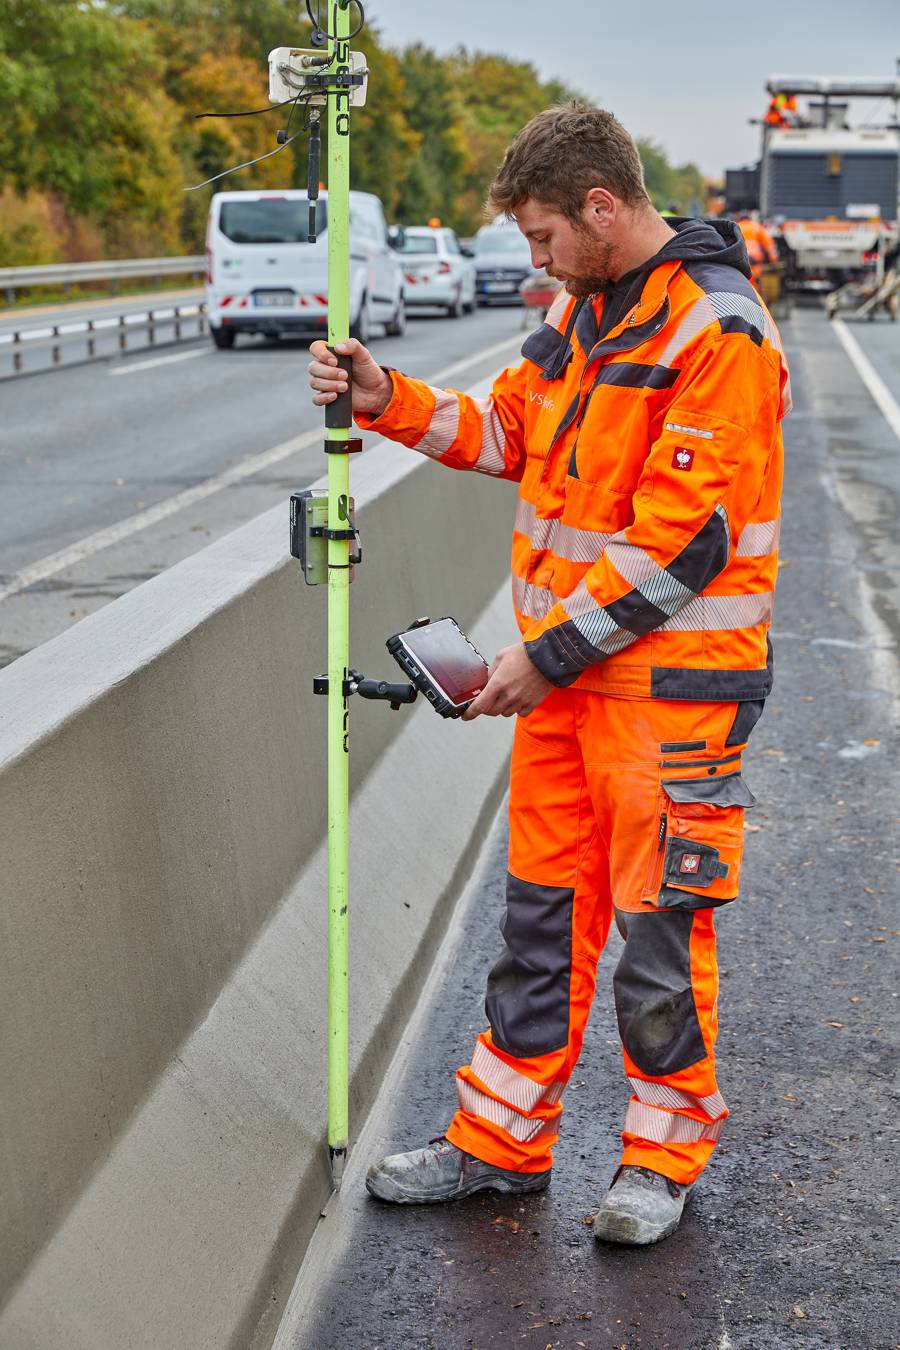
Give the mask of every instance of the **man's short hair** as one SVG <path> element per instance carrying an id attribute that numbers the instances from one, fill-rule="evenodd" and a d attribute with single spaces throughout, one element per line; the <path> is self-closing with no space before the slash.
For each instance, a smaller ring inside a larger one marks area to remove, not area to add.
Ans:
<path id="1" fill-rule="evenodd" d="M 511 214 L 530 197 L 559 211 L 575 223 L 580 223 L 586 192 L 600 186 L 631 206 L 649 205 L 640 157 L 633 138 L 610 112 L 574 101 L 540 112 L 520 130 L 506 152 L 488 197 L 487 208 L 492 214 Z"/>

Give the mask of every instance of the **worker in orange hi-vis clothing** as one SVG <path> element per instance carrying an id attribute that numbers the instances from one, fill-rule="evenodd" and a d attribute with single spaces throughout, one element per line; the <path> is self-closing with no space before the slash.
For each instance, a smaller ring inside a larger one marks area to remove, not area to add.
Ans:
<path id="1" fill-rule="evenodd" d="M 765 266 L 777 264 L 779 260 L 778 251 L 772 236 L 763 224 L 747 210 L 739 214 L 737 223 L 745 242 L 750 263 L 752 284 L 758 289 L 761 275 Z"/>
<path id="2" fill-rule="evenodd" d="M 485 399 L 434 387 L 379 365 L 357 341 L 338 346 L 352 357 L 352 398 L 357 422 L 448 466 L 518 483 L 519 498 L 512 547 L 513 598 L 522 640 L 496 654 L 488 683 L 465 716 L 517 716 L 510 783 L 510 850 L 502 954 L 487 978 L 487 1027 L 457 1075 L 458 1110 L 442 1135 L 429 1145 L 383 1159 L 370 1168 L 366 1186 L 380 1200 L 413 1204 L 455 1200 L 485 1188 L 525 1195 L 548 1185 L 565 1087 L 580 1052 L 600 955 L 613 921 L 625 941 L 613 983 L 629 1091 L 619 1166 L 593 1222 L 597 1238 L 627 1244 L 655 1242 L 677 1228 L 686 1196 L 712 1154 L 728 1112 L 716 1081 L 717 985 L 714 914 L 738 895 L 744 811 L 754 800 L 741 775 L 742 755 L 771 685 L 770 625 L 776 576 L 782 461 L 780 422 L 789 406 L 788 376 L 776 327 L 748 281 L 747 251 L 735 223 L 661 219 L 647 198 L 635 143 L 610 113 L 571 103 L 542 113 L 517 134 L 490 192 L 493 209 L 512 215 L 531 246 L 533 263 L 565 283 L 544 322 L 524 343 L 521 363 L 501 373 Z M 315 403 L 330 402 L 347 383 L 324 343 L 316 342 L 309 367 Z"/>

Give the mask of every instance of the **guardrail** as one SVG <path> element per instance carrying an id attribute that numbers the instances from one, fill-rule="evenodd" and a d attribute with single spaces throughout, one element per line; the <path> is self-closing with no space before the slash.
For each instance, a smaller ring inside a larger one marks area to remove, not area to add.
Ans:
<path id="1" fill-rule="evenodd" d="M 206 332 L 206 308 L 203 302 L 190 305 L 175 305 L 153 310 L 47 325 L 41 328 L 0 333 L 0 355 L 12 354 L 12 371 L 7 374 L 0 373 L 0 381 L 25 373 L 25 355 L 30 346 L 33 351 L 46 351 L 49 344 L 49 364 L 33 366 L 32 370 L 46 371 L 105 358 L 129 350 L 129 337 L 146 333 L 145 348 L 197 339 Z M 87 353 L 73 360 L 63 360 L 63 343 L 67 346 L 84 341 Z M 164 330 L 161 343 L 158 338 L 159 330 Z"/>
<path id="2" fill-rule="evenodd" d="M 206 259 L 202 254 L 182 257 L 115 260 L 8 268 L 0 268 L 0 288 L 5 290 L 8 302 L 13 304 L 16 291 L 35 287 L 61 285 L 67 290 L 73 285 L 87 281 L 110 281 L 115 292 L 119 280 L 144 277 L 158 281 L 164 276 L 191 275 L 205 273 Z"/>

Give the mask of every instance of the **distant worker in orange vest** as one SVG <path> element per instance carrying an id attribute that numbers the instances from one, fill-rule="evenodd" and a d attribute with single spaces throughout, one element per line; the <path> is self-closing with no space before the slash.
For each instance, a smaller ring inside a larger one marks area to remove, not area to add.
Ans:
<path id="1" fill-rule="evenodd" d="M 752 284 L 759 290 L 759 280 L 766 265 L 776 264 L 779 260 L 777 248 L 771 235 L 762 223 L 747 210 L 738 214 L 737 225 L 744 238 L 750 262 Z"/>

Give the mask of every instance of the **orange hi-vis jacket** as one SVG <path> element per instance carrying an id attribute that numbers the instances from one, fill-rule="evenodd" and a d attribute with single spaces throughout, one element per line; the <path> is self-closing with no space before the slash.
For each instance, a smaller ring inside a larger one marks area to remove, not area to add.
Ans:
<path id="1" fill-rule="evenodd" d="M 771 688 L 770 626 L 776 580 L 782 462 L 780 422 L 790 405 L 788 374 L 777 329 L 750 283 L 746 248 L 733 222 L 678 221 L 676 235 L 654 258 L 615 287 L 622 316 L 605 332 L 602 315 L 609 296 L 579 302 L 562 291 L 542 326 L 525 340 L 522 363 L 501 373 L 487 399 L 436 388 L 392 370 L 393 398 L 379 419 L 359 416 L 358 423 L 420 451 L 445 465 L 517 481 L 520 487 L 512 550 L 513 596 L 520 629 L 531 660 L 551 683 L 626 697 L 728 701 L 763 700 Z"/>

